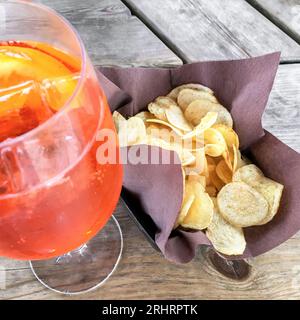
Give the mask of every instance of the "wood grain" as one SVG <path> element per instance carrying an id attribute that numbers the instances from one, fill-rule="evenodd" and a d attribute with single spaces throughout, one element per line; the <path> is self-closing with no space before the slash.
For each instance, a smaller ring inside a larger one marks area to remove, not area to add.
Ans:
<path id="1" fill-rule="evenodd" d="M 154 0 L 150 1 L 144 0 L 125 0 L 124 2 L 127 4 L 153 28 L 183 59 L 187 61 L 204 60 L 224 59 L 253 56 L 275 51 L 282 51 L 282 61 L 300 61 L 300 46 L 244 0 L 227 0 L 226 3 L 222 0 Z"/>
<path id="2" fill-rule="evenodd" d="M 142 64 L 148 66 L 159 65 L 161 61 L 165 65 L 169 66 L 181 64 L 181 60 L 160 41 L 141 21 L 131 14 L 128 8 L 118 0 L 87 0 L 83 1 L 65 0 L 42 0 L 41 3 L 48 5 L 66 17 L 75 27 L 78 31 L 94 64 L 109 66 L 111 65 L 134 66 Z"/>
<path id="3" fill-rule="evenodd" d="M 272 21 L 283 30 L 297 41 L 300 42 L 300 4 L 299 0 L 248 0 L 249 3 L 255 6 L 258 10 Z"/>
<path id="4" fill-rule="evenodd" d="M 297 151 L 300 152 L 300 108 L 299 104 L 300 100 L 300 64 L 292 64 L 288 65 L 280 65 L 269 100 L 267 107 L 263 116 L 263 127 L 269 131 L 284 142 Z"/>

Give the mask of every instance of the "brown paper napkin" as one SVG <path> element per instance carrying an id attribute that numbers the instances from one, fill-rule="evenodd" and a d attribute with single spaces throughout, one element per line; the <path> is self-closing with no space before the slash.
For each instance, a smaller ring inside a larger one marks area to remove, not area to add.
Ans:
<path id="1" fill-rule="evenodd" d="M 172 88 L 185 83 L 200 83 L 213 89 L 220 102 L 230 110 L 234 121 L 234 127 L 240 138 L 241 148 L 263 171 L 265 175 L 285 185 L 285 187 L 279 212 L 271 222 L 263 226 L 249 228 L 245 229 L 247 247 L 243 257 L 257 256 L 273 248 L 288 239 L 300 229 L 300 155 L 266 131 L 262 129 L 261 118 L 268 100 L 278 66 L 280 54 L 274 53 L 259 57 L 240 60 L 203 62 L 188 64 L 173 69 L 151 68 L 99 68 L 100 72 L 99 78 L 107 97 L 112 110 L 117 110 L 126 116 L 131 116 L 146 108 L 148 103 L 160 95 L 166 95 Z M 123 167 L 125 172 L 123 185 L 140 203 L 145 213 L 149 215 L 157 226 L 156 243 L 166 258 L 174 262 L 183 263 L 189 262 L 194 256 L 197 245 L 211 245 L 203 231 L 189 232 L 178 230 L 171 232 L 181 206 L 182 196 L 182 175 L 180 165 L 144 164 L 133 165 L 128 164 Z"/>

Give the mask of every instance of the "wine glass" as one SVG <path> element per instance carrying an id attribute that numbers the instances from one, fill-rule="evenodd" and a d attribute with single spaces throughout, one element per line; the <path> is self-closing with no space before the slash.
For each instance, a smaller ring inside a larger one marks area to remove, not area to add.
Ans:
<path id="1" fill-rule="evenodd" d="M 17 85 L 26 87 L 27 92 L 35 92 L 37 85 L 35 79 L 41 79 L 38 85 L 43 103 L 38 104 L 29 94 L 26 99 L 26 109 L 23 104 L 15 117 L 7 117 L 5 124 L 10 128 L 25 128 L 22 132 L 0 142 L 0 255 L 14 259 L 29 260 L 34 274 L 45 286 L 57 292 L 73 294 L 89 291 L 101 285 L 114 271 L 120 259 L 123 243 L 121 230 L 117 221 L 112 215 L 119 197 L 122 181 L 122 167 L 118 160 L 118 143 L 110 111 L 105 97 L 79 35 L 67 21 L 53 10 L 42 5 L 23 1 L 0 2 L 0 54 L 6 48 L 10 54 L 16 50 L 24 50 L 15 57 L 25 60 L 35 56 L 40 63 L 33 61 L 26 65 L 28 61 L 9 64 L 9 78 L 21 80 L 31 71 L 34 79 Z M 56 63 L 61 63 L 59 71 L 69 68 L 71 75 L 54 78 L 42 78 L 46 70 L 53 75 Z M 99 158 L 105 146 L 117 156 L 106 162 Z M 0 79 L 7 75 L 2 74 L 8 70 L 1 68 Z M 0 86 L 0 92 L 8 89 Z M 7 54 L 0 59 L 12 57 Z M 46 57 L 44 64 L 40 56 Z M 52 108 L 53 114 L 46 113 Z M 39 122 L 41 114 L 45 117 Z M 53 59 L 53 67 L 49 62 Z M 28 123 L 34 127 L 27 127 Z"/>

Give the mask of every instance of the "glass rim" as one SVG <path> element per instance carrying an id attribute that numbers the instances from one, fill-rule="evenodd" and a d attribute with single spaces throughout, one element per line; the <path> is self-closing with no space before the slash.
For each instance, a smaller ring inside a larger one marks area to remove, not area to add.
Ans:
<path id="1" fill-rule="evenodd" d="M 87 56 L 85 48 L 81 38 L 79 34 L 69 21 L 56 11 L 48 6 L 38 3 L 34 3 L 23 0 L 10 0 L 4 3 L 0 0 L 0 4 L 7 4 L 11 3 L 20 4 L 31 6 L 47 12 L 53 15 L 58 19 L 74 34 L 75 38 L 78 43 L 80 50 L 81 67 L 80 72 L 80 77 L 72 94 L 61 108 L 49 118 L 45 121 L 36 127 L 16 137 L 6 139 L 0 142 L 0 150 L 6 147 L 16 144 L 37 133 L 41 131 L 51 123 L 55 121 L 66 110 L 77 95 L 81 88 L 87 72 Z"/>

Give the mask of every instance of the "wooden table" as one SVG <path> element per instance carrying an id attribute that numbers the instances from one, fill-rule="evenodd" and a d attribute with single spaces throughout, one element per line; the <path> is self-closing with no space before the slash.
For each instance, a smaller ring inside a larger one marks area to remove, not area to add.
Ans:
<path id="1" fill-rule="evenodd" d="M 187 62 L 202 60 L 225 59 L 254 56 L 278 50 L 282 51 L 281 63 L 270 99 L 263 120 L 264 127 L 299 152 L 300 148 L 300 6 L 299 0 L 212 0 L 208 1 L 202 0 L 104 0 L 43 0 L 41 2 L 49 5 L 60 12 L 73 23 L 80 33 L 94 63 L 104 65 L 135 66 L 175 66 Z M 0 272 L 6 272 L 6 290 L 0 290 L 1 299 L 155 299 L 171 298 L 210 299 L 300 299 L 300 233 L 272 251 L 251 260 L 253 267 L 250 275 L 246 280 L 237 282 L 224 277 L 213 268 L 200 249 L 195 260 L 187 265 L 173 265 L 152 249 L 148 242 L 129 218 L 123 205 L 119 204 L 115 213 L 123 229 L 125 245 L 122 259 L 116 271 L 107 283 L 96 291 L 81 296 L 71 297 L 56 294 L 44 288 L 32 275 L 27 262 L 21 262 L 0 258 Z"/>

